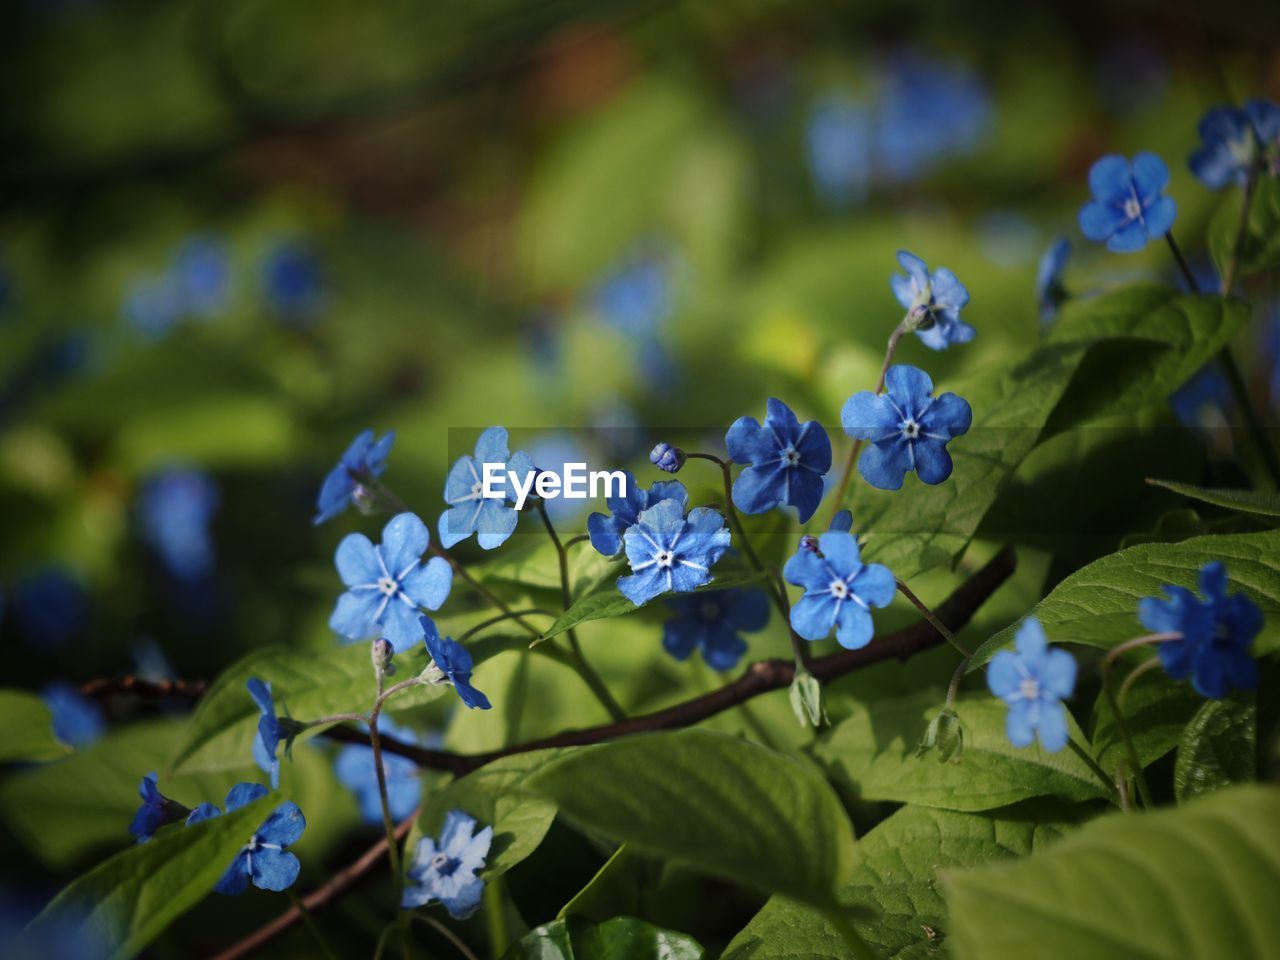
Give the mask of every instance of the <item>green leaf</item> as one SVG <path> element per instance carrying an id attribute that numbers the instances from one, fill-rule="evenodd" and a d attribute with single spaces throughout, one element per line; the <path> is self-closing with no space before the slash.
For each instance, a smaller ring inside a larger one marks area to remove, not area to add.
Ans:
<path id="1" fill-rule="evenodd" d="M 483 875 L 491 878 L 506 872 L 531 854 L 543 840 L 556 814 L 556 805 L 544 797 L 527 789 L 526 784 L 530 774 L 565 752 L 561 750 L 543 750 L 515 755 L 495 761 L 451 783 L 431 796 L 423 807 L 418 823 L 423 834 L 438 838 L 447 812 L 459 809 L 477 819 L 479 828 L 493 826 L 494 836 Z"/>
<path id="2" fill-rule="evenodd" d="M 1029 956 L 1042 960 L 1217 960 L 1228 957 L 1271 957 L 1280 941 L 1280 911 L 1275 910 L 1275 891 L 1280 888 L 1280 788 L 1248 786 L 1227 789 L 1173 810 L 1139 814 L 1116 814 L 1096 820 L 1052 847 L 1025 860 L 942 875 L 951 924 L 950 947 L 955 960 L 1024 960 Z"/>
<path id="3" fill-rule="evenodd" d="M 1229 699 L 1206 701 L 1187 726 L 1179 743 L 1174 773 L 1175 794 L 1181 803 L 1233 784 L 1252 782 L 1256 777 L 1257 709 L 1254 694 Z"/>
<path id="4" fill-rule="evenodd" d="M 265 820 L 280 798 L 270 796 L 228 814 L 189 827 L 165 830 L 146 844 L 135 845 L 99 865 L 66 887 L 32 922 L 23 936 L 36 946 L 52 936 L 82 938 L 84 942 L 100 945 L 101 955 L 116 958 L 134 957 L 167 927 L 210 892 L 259 823 Z"/>
<path id="5" fill-rule="evenodd" d="M 1249 220 L 1238 266 L 1237 278 L 1244 277 L 1280 266 L 1280 180 L 1263 174 L 1257 183 L 1249 213 Z M 1234 253 L 1238 232 L 1243 194 L 1238 191 L 1233 191 L 1219 208 L 1212 219 L 1208 233 L 1209 246 L 1220 275 L 1225 275 L 1226 269 Z"/>
<path id="6" fill-rule="evenodd" d="M 853 713 L 816 742 L 814 754 L 841 787 L 863 800 L 900 802 L 963 811 L 989 810 L 1033 797 L 1048 796 L 1070 801 L 1084 801 L 1106 796 L 1106 790 L 1084 762 L 1069 749 L 1049 754 L 1037 743 L 1023 749 L 1012 746 L 1005 733 L 1006 708 L 1001 701 L 984 694 L 960 697 L 955 707 L 963 729 L 964 749 L 958 760 L 940 764 L 935 755 L 918 755 L 917 749 L 932 718 L 943 710 L 943 691 L 927 689 L 901 698 L 880 700 L 871 705 L 855 704 Z M 1068 717 L 1072 739 L 1083 739 L 1073 720 Z"/>
<path id="7" fill-rule="evenodd" d="M 1213 560 L 1224 561 L 1233 591 L 1241 590 L 1260 606 L 1267 621 L 1255 644 L 1255 655 L 1261 656 L 1277 648 L 1280 633 L 1280 532 L 1267 531 L 1258 533 L 1202 536 L 1172 544 L 1140 544 L 1104 557 L 1063 580 L 1028 614 L 1039 619 L 1052 640 L 1108 648 L 1146 632 L 1137 618 L 1138 602 L 1145 596 L 1162 596 L 1162 585 L 1170 584 L 1196 589 L 1200 567 Z M 970 663 L 973 670 L 986 663 L 995 651 L 1011 643 L 1017 628 L 1017 622 L 994 635 L 976 651 Z"/>
<path id="8" fill-rule="evenodd" d="M 21 690 L 0 690 L 0 762 L 29 761 L 44 761 L 66 756 L 72 749 L 57 739 L 52 731 L 52 716 L 47 706 L 39 696 Z"/>
<path id="9" fill-rule="evenodd" d="M 619 917 L 597 924 L 587 919 L 575 916 L 562 919 L 535 928 L 514 944 L 503 955 L 503 960 L 655 960 L 702 960 L 705 950 L 688 935 L 663 929 L 633 918 Z"/>
<path id="10" fill-rule="evenodd" d="M 1174 481 L 1157 479 L 1147 479 L 1148 483 L 1154 486 L 1161 487 L 1190 498 L 1232 510 L 1272 517 L 1280 517 L 1280 493 L 1273 491 L 1259 491 L 1243 489 L 1209 488 Z"/>
<path id="11" fill-rule="evenodd" d="M 368 712 L 376 696 L 376 685 L 366 644 L 353 644 L 321 652 L 290 650 L 278 647 L 263 648 L 238 661 L 222 673 L 199 702 L 184 737 L 169 761 L 169 770 L 173 773 L 244 768 L 245 758 L 250 757 L 259 714 L 245 687 L 248 679 L 254 676 L 272 684 L 277 713 L 304 720 L 345 712 Z M 423 685 L 403 691 L 390 704 L 398 710 L 432 700 L 444 693 L 444 685 Z M 426 666 L 425 649 L 396 658 L 406 676 Z M 302 736 L 319 733 L 318 727 Z"/>
<path id="12" fill-rule="evenodd" d="M 986 816 L 910 806 L 898 810 L 859 840 L 852 880 L 841 892 L 841 903 L 875 908 L 875 917 L 864 921 L 854 919 L 854 925 L 879 957 L 907 960 L 937 956 L 950 928 L 936 875 L 940 869 L 971 866 L 1026 856 L 1054 842 L 1075 826 L 1075 816 L 1063 805 L 1039 803 L 1021 804 Z M 819 912 L 782 897 L 773 897 L 730 942 L 722 960 L 847 960 L 848 948 Z"/>
<path id="13" fill-rule="evenodd" d="M 574 751 L 534 774 L 529 785 L 554 800 L 563 815 L 587 831 L 632 847 L 636 853 L 675 862 L 766 891 L 785 892 L 801 900 L 828 904 L 848 874 L 854 839 L 849 820 L 831 787 L 809 766 L 754 744 L 699 730 L 639 735 Z"/>
<path id="14" fill-rule="evenodd" d="M 1126 695 L 1122 711 L 1140 762 L 1144 768 L 1177 747 L 1187 724 L 1205 701 L 1188 683 L 1173 681 L 1160 669 L 1139 676 Z M 1094 706 L 1093 737 L 1093 753 L 1102 769 L 1110 773 L 1127 761 L 1127 751 L 1105 694 L 1099 694 Z M 1111 684 L 1118 691 L 1124 675 L 1123 665 L 1131 667 L 1137 661 L 1126 658 L 1112 670 Z"/>

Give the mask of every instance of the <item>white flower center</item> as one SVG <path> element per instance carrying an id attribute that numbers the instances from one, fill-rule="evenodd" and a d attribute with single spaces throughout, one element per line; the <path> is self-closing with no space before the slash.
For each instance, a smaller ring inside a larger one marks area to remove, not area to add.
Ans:
<path id="1" fill-rule="evenodd" d="M 483 490 L 483 482 L 477 479 L 472 485 L 470 489 L 470 494 L 473 499 L 477 499 L 481 498 Z"/>
<path id="2" fill-rule="evenodd" d="M 782 460 L 788 466 L 796 466 L 800 461 L 800 455 L 794 446 L 789 446 L 782 452 Z"/>
<path id="3" fill-rule="evenodd" d="M 672 566 L 674 561 L 674 554 L 668 550 L 659 550 L 655 557 L 656 564 L 662 568 L 667 568 Z"/>
<path id="4" fill-rule="evenodd" d="M 847 583 L 842 579 L 836 579 L 831 582 L 829 586 L 829 590 L 832 596 L 838 600 L 842 600 L 848 598 L 849 590 Z"/>
<path id="5" fill-rule="evenodd" d="M 388 576 L 378 578 L 377 585 L 378 590 L 383 594 L 389 597 L 395 596 L 398 592 L 399 586 L 396 580 Z"/>
<path id="6" fill-rule="evenodd" d="M 431 864 L 438 870 L 443 869 L 448 864 L 449 860 L 448 855 L 442 852 L 438 852 L 432 859 Z"/>
<path id="7" fill-rule="evenodd" d="M 1019 692 L 1022 698 L 1029 700 L 1035 700 L 1039 698 L 1040 685 L 1036 679 L 1032 677 L 1026 677 L 1021 682 L 1019 686 Z"/>
<path id="8" fill-rule="evenodd" d="M 915 420 L 908 418 L 902 425 L 902 433 L 904 438 L 911 440 L 918 438 L 921 429 L 919 424 Z"/>
<path id="9" fill-rule="evenodd" d="M 1141 203 L 1136 196 L 1130 196 L 1124 203 L 1123 211 L 1125 216 L 1130 220 L 1137 220 L 1141 218 L 1142 212 L 1142 207 Z"/>

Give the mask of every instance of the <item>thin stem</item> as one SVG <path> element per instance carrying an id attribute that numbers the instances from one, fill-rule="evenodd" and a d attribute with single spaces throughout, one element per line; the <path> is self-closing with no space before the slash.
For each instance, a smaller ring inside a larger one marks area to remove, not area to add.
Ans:
<path id="1" fill-rule="evenodd" d="M 1106 773 L 1088 751 L 1074 739 L 1069 738 L 1067 745 L 1088 767 L 1106 788 L 1114 801 L 1118 798 L 1123 799 L 1126 794 L 1117 786 L 1117 782 Z"/>
<path id="2" fill-rule="evenodd" d="M 287 892 L 292 903 L 315 940 L 326 960 L 337 960 L 336 957 L 311 914 L 297 893 L 291 887 Z"/>
<path id="3" fill-rule="evenodd" d="M 570 538 L 564 542 L 564 547 L 566 551 L 571 547 L 584 542 L 589 542 L 590 538 L 589 534 L 580 534 Z"/>
<path id="4" fill-rule="evenodd" d="M 490 953 L 494 958 L 502 957 L 506 952 L 508 943 L 506 918 L 501 886 L 501 876 L 488 881 L 483 891 L 483 908 L 485 913 L 490 943 Z"/>
<path id="5" fill-rule="evenodd" d="M 429 915 L 421 913 L 412 913 L 411 918 L 427 925 L 434 929 L 450 942 L 453 947 L 468 960 L 479 960 L 476 955 L 461 938 L 447 927 L 444 923 Z"/>
<path id="6" fill-rule="evenodd" d="M 944 708 L 949 709 L 954 709 L 955 702 L 957 698 L 960 685 L 966 673 L 970 660 L 970 656 L 965 656 L 960 662 L 954 672 L 947 691 Z"/>
<path id="7" fill-rule="evenodd" d="M 947 642 L 962 654 L 967 660 L 972 653 L 960 645 L 954 635 L 946 626 L 914 593 L 902 580 L 898 579 L 896 583 L 898 591 L 904 595 L 921 614 L 944 638 Z"/>
<path id="8" fill-rule="evenodd" d="M 1153 803 L 1143 768 L 1136 750 L 1130 731 L 1119 702 L 1110 682 L 1110 669 L 1117 659 L 1127 651 L 1140 647 L 1180 639 L 1182 635 L 1176 632 L 1145 635 L 1122 643 L 1108 651 L 1101 663 L 1101 678 L 1102 688 L 1125 747 L 1129 765 L 1144 808 L 1151 808 Z"/>
<path id="9" fill-rule="evenodd" d="M 1243 194 L 1241 212 L 1231 256 L 1220 282 L 1220 294 L 1227 297 L 1234 286 L 1248 231 L 1250 210 L 1257 182 L 1258 164 L 1254 163 L 1248 172 Z"/>
<path id="10" fill-rule="evenodd" d="M 1165 236 L 1169 248 L 1188 286 L 1189 292 L 1197 295 L 1201 292 L 1197 282 L 1170 229 Z"/>
<path id="11" fill-rule="evenodd" d="M 398 691 L 421 682 L 418 677 L 394 685 L 377 698 L 369 717 L 370 744 L 372 748 L 375 771 L 388 848 L 388 859 L 397 895 L 402 891 L 403 876 L 395 823 L 391 813 L 382 752 L 382 743 L 378 728 L 378 720 L 384 703 Z M 400 927 L 404 960 L 410 960 L 412 955 L 411 938 L 407 923 L 401 920 Z"/>
<path id="12" fill-rule="evenodd" d="M 534 615 L 546 616 L 554 619 L 559 616 L 556 612 L 540 608 L 529 608 L 523 610 L 500 614 L 472 626 L 458 637 L 458 642 L 464 642 L 483 629 L 511 619 L 517 619 L 523 616 Z"/>
<path id="13" fill-rule="evenodd" d="M 352 712 L 329 715 L 302 723 L 303 729 L 334 723 L 351 722 L 366 722 L 368 717 L 364 714 Z"/>
<path id="14" fill-rule="evenodd" d="M 1117 701 L 1120 708 L 1124 708 L 1127 695 L 1137 680 L 1143 675 L 1160 666 L 1161 662 L 1158 657 L 1152 656 L 1134 669 L 1124 679 L 1117 694 Z"/>

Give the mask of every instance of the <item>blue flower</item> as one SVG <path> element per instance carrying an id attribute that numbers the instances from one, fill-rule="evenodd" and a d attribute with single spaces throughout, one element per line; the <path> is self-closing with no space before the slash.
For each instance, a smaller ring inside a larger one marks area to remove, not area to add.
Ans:
<path id="1" fill-rule="evenodd" d="M 471 684 L 473 662 L 470 652 L 461 644 L 451 638 L 441 638 L 433 621 L 424 616 L 420 618 L 422 631 L 425 635 L 425 645 L 435 667 L 439 669 L 442 681 L 451 683 L 462 702 L 469 708 L 490 709 L 491 705 L 487 697 Z"/>
<path id="2" fill-rule="evenodd" d="M 13 598 L 14 610 L 19 630 L 28 645 L 41 652 L 55 652 L 86 630 L 88 617 L 88 604 L 84 588 L 78 579 L 57 568 L 49 568 L 24 579 L 15 586 Z"/>
<path id="3" fill-rule="evenodd" d="M 1170 403 L 1180 422 L 1188 428 L 1204 428 L 1209 429 L 1227 425 L 1229 414 L 1234 406 L 1234 395 L 1226 378 L 1216 362 L 1210 361 L 1170 396 Z"/>
<path id="4" fill-rule="evenodd" d="M 881 564 L 863 564 L 856 537 L 851 533 L 831 530 L 818 537 L 818 551 L 799 549 L 786 563 L 783 573 L 787 582 L 804 588 L 804 595 L 791 607 L 790 624 L 797 634 L 808 641 L 824 640 L 835 627 L 838 644 L 850 650 L 868 645 L 875 631 L 869 608 L 886 606 L 893 600 L 896 590 L 896 581 L 889 569 Z"/>
<path id="5" fill-rule="evenodd" d="M 353 744 L 342 747 L 334 761 L 334 771 L 338 780 L 355 794 L 363 821 L 370 824 L 382 824 L 382 810 L 372 747 Z M 409 816 L 422 800 L 422 785 L 417 766 L 409 759 L 383 752 L 383 765 L 390 811 L 393 819 L 398 822 Z M 405 742 L 414 742 L 416 738 L 413 732 L 394 723 L 383 714 L 379 717 L 378 732 Z"/>
<path id="6" fill-rule="evenodd" d="M 447 600 L 452 584 L 452 567 L 443 557 L 433 557 L 424 564 L 422 558 L 429 545 L 430 535 L 428 528 L 415 514 L 405 512 L 394 516 L 383 529 L 381 544 L 376 547 L 361 533 L 350 534 L 341 541 L 335 553 L 335 565 L 348 590 L 340 596 L 329 622 L 330 628 L 351 642 L 377 635 L 389 639 L 398 653 L 407 650 L 422 638 L 419 622 L 419 606 L 435 611 Z"/>
<path id="7" fill-rule="evenodd" d="M 129 828 L 129 832 L 140 843 L 148 841 L 156 831 L 167 824 L 183 820 L 193 812 L 181 804 L 161 794 L 157 785 L 157 774 L 153 772 L 144 776 L 139 787 L 139 795 L 142 801 Z"/>
<path id="8" fill-rule="evenodd" d="M 240 895 L 246 890 L 250 880 L 261 890 L 282 891 L 294 884 L 301 866 L 296 856 L 286 850 L 300 838 L 306 827 L 305 819 L 297 804 L 290 801 L 279 806 L 252 835 L 214 888 L 216 892 L 226 895 Z M 266 787 L 255 783 L 240 783 L 232 788 L 226 797 L 226 811 L 230 813 L 267 795 Z M 187 826 L 220 815 L 217 806 L 202 803 L 188 818 Z"/>
<path id="9" fill-rule="evenodd" d="M 670 264 L 667 258 L 658 254 L 634 254 L 597 286 L 594 296 L 595 308 L 606 323 L 626 335 L 640 339 L 650 339 L 671 311 L 670 280 Z"/>
<path id="10" fill-rule="evenodd" d="M 886 392 L 878 395 L 865 390 L 853 395 L 846 401 L 841 414 L 842 425 L 848 435 L 871 443 L 859 459 L 859 472 L 872 485 L 881 489 L 896 490 L 901 488 L 906 472 L 914 470 L 922 481 L 929 484 L 940 484 L 951 475 L 953 464 L 945 444 L 967 432 L 973 419 L 969 403 L 951 392 L 932 397 L 933 384 L 929 376 L 917 367 L 896 364 L 888 370 L 885 381 Z"/>
<path id="11" fill-rule="evenodd" d="M 320 260 L 312 250 L 295 242 L 277 244 L 268 254 L 262 268 L 263 288 L 270 307 L 289 320 L 309 320 L 319 312 L 324 300 L 324 283 Z"/>
<path id="12" fill-rule="evenodd" d="M 386 469 L 387 459 L 395 438 L 394 431 L 389 431 L 376 440 L 372 430 L 366 430 L 358 435 L 323 481 L 317 500 L 317 513 L 312 523 L 318 525 L 340 514 L 371 479 L 381 476 Z"/>
<path id="13" fill-rule="evenodd" d="M 1169 180 L 1169 171 L 1161 157 L 1142 151 L 1130 162 L 1120 155 L 1107 155 L 1097 160 L 1089 172 L 1089 182 L 1094 199 L 1082 207 L 1079 214 L 1079 225 L 1087 238 L 1096 242 L 1105 242 L 1108 249 L 1115 252 L 1141 251 L 1151 239 L 1163 237 L 1170 231 L 1176 215 L 1176 202 L 1161 194 Z"/>
<path id="14" fill-rule="evenodd" d="M 1075 659 L 1065 649 L 1050 650 L 1044 629 L 1038 620 L 1029 617 L 1020 626 L 1015 638 L 1016 651 L 1001 650 L 992 658 L 987 675 L 989 690 L 1009 706 L 1005 730 L 1011 743 L 1019 748 L 1029 746 L 1038 734 L 1042 747 L 1049 752 L 1058 752 L 1068 743 L 1067 713 L 1061 702 L 1073 692 L 1077 671 Z"/>
<path id="15" fill-rule="evenodd" d="M 810 173 L 820 198 L 832 206 L 843 208 L 866 198 L 872 173 L 872 128 L 870 112 L 864 104 L 841 94 L 828 94 L 816 103 L 809 116 L 806 128 L 806 146 Z"/>
<path id="16" fill-rule="evenodd" d="M 1234 690 L 1248 690 L 1256 687 L 1259 677 L 1257 665 L 1250 654 L 1254 639 L 1263 626 L 1263 615 L 1255 603 L 1242 593 L 1229 595 L 1226 568 L 1221 562 L 1213 561 L 1201 568 L 1199 582 L 1204 601 L 1185 588 L 1167 585 L 1163 588 L 1169 599 L 1149 597 L 1139 601 L 1139 619 L 1146 628 L 1157 633 L 1180 633 L 1182 638 L 1160 643 L 1157 650 L 1166 672 L 1175 680 L 1190 676 L 1193 688 L 1207 698 L 1220 699 Z"/>
<path id="17" fill-rule="evenodd" d="M 733 504 L 748 514 L 760 514 L 782 505 L 796 506 L 801 523 L 806 522 L 818 507 L 823 495 L 823 478 L 831 466 L 832 452 L 829 438 L 824 428 L 816 421 L 799 422 L 795 414 L 780 400 L 770 398 L 767 402 L 767 415 L 763 425 L 752 417 L 743 416 L 734 422 L 726 434 L 725 442 L 730 457 L 736 463 L 751 463 L 736 479 L 732 489 Z"/>
<path id="18" fill-rule="evenodd" d="M 969 293 L 948 268 L 940 268 L 930 274 L 924 261 L 908 251 L 899 251 L 896 258 L 908 275 L 894 274 L 890 280 L 895 297 L 917 324 L 914 331 L 924 344 L 934 350 L 943 350 L 952 344 L 971 342 L 976 333 L 974 328 L 960 319 L 960 311 L 969 302 Z"/>
<path id="19" fill-rule="evenodd" d="M 623 535 L 625 551 L 633 574 L 619 578 L 618 589 L 638 606 L 665 592 L 688 592 L 711 581 L 710 569 L 723 555 L 730 545 L 730 535 L 720 514 L 709 508 L 696 508 L 685 515 L 682 502 L 667 498 L 645 509 Z"/>
<path id="20" fill-rule="evenodd" d="M 508 471 L 515 474 L 521 484 L 535 468 L 532 459 L 523 450 L 509 455 L 507 430 L 501 427 L 492 427 L 485 430 L 477 440 L 474 457 L 466 454 L 455 462 L 447 478 L 444 498 L 450 507 L 441 515 L 438 528 L 442 545 L 447 549 L 475 534 L 481 549 L 494 550 L 512 536 L 518 521 L 518 513 L 509 501 L 513 493 L 507 480 Z M 485 463 L 496 464 L 501 488 L 508 491 L 489 498 L 483 496 L 483 467 Z"/>
<path id="21" fill-rule="evenodd" d="M 98 703 L 82 695 L 76 687 L 64 681 L 56 681 L 47 685 L 41 694 L 52 716 L 52 728 L 56 738 L 71 747 L 80 748 L 90 746 L 102 737 L 106 729 L 106 722 L 104 712 Z"/>
<path id="22" fill-rule="evenodd" d="M 616 496 L 605 499 L 611 515 L 593 513 L 588 517 L 587 526 L 591 544 L 598 552 L 606 556 L 615 556 L 621 551 L 626 530 L 636 523 L 641 513 L 649 507 L 667 499 L 676 500 L 684 510 L 688 506 L 688 492 L 680 481 L 655 481 L 648 491 L 641 488 L 630 471 L 624 471 L 626 479 L 625 496 Z"/>
<path id="23" fill-rule="evenodd" d="M 673 597 L 665 602 L 678 613 L 664 624 L 663 648 L 678 660 L 686 660 L 695 649 L 701 649 L 704 660 L 715 670 L 726 671 L 735 667 L 747 649 L 747 643 L 739 635 L 740 631 L 758 631 L 766 625 L 769 617 L 769 602 L 765 592 L 756 588 L 739 588 Z"/>
<path id="24" fill-rule="evenodd" d="M 687 459 L 686 454 L 679 448 L 665 442 L 658 442 L 651 451 L 649 457 L 651 463 L 664 472 L 675 474 L 682 468 Z"/>
<path id="25" fill-rule="evenodd" d="M 439 901 L 454 919 L 464 919 L 474 914 L 480 905 L 485 882 L 475 875 L 484 867 L 494 833 L 490 825 L 477 833 L 475 819 L 460 810 L 452 810 L 446 816 L 438 844 L 432 837 L 424 837 L 419 840 L 407 869 L 407 881 L 401 904 L 402 908 L 411 909 Z"/>
<path id="26" fill-rule="evenodd" d="M 1198 131 L 1204 143 L 1190 155 L 1189 166 L 1194 175 L 1213 191 L 1234 183 L 1242 187 L 1257 164 L 1264 144 L 1280 135 L 1280 107 L 1268 101 L 1256 99 L 1248 102 L 1243 109 L 1227 106 L 1213 107 L 1203 116 L 1198 126 Z"/>
<path id="27" fill-rule="evenodd" d="M 847 509 L 840 509 L 832 517 L 828 527 L 829 531 L 848 533 L 852 530 L 853 520 L 851 512 Z M 800 539 L 799 548 L 810 552 L 820 552 L 819 537 L 805 533 Z"/>
<path id="28" fill-rule="evenodd" d="M 578 464 L 587 462 L 588 456 L 580 443 L 568 431 L 544 435 L 531 445 L 528 452 L 538 472 L 550 472 L 563 477 L 566 464 L 573 463 Z M 584 501 L 561 496 L 546 499 L 543 506 L 548 515 L 557 525 L 578 518 Z"/>
<path id="29" fill-rule="evenodd" d="M 258 733 L 253 742 L 253 757 L 259 768 L 270 775 L 272 787 L 276 789 L 279 785 L 279 760 L 277 754 L 278 745 L 284 737 L 281 723 L 276 713 L 271 683 L 255 678 L 251 678 L 247 681 L 246 686 L 260 713 Z"/>
<path id="30" fill-rule="evenodd" d="M 219 500 L 217 487 L 207 475 L 194 469 L 171 468 L 149 478 L 142 487 L 139 509 L 142 536 L 156 551 L 171 574 L 180 580 L 195 581 L 207 575 L 215 564 L 209 526 Z"/>
<path id="31" fill-rule="evenodd" d="M 1035 291 L 1041 325 L 1046 325 L 1054 319 L 1062 304 L 1069 298 L 1062 281 L 1062 276 L 1071 254 L 1071 243 L 1066 237 L 1058 237 L 1042 256 L 1038 267 L 1035 285 Z"/>
<path id="32" fill-rule="evenodd" d="M 225 309 L 228 301 L 231 272 L 230 259 L 224 244 L 212 237 L 195 236 L 186 240 L 178 250 L 173 266 L 173 274 L 183 312 L 200 317 L 212 317 Z"/>

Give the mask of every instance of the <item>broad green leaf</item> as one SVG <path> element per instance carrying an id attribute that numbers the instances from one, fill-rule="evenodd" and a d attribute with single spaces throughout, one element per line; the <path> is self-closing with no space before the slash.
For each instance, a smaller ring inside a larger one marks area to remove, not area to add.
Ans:
<path id="1" fill-rule="evenodd" d="M 537 927 L 511 946 L 503 955 L 503 960 L 656 960 L 700 960 L 705 955 L 702 947 L 687 935 L 660 928 L 630 917 L 619 917 L 597 924 L 585 918 L 572 916 Z"/>
<path id="2" fill-rule="evenodd" d="M 852 922 L 878 956 L 904 960 L 935 957 L 946 940 L 949 927 L 936 873 L 941 869 L 966 867 L 1026 856 L 1056 841 L 1075 826 L 1075 818 L 1066 806 L 1039 802 L 1019 805 L 990 814 L 972 814 L 909 806 L 898 810 L 859 840 L 852 879 L 841 892 L 842 904 L 873 908 L 875 915 L 867 920 L 855 917 Z M 773 897 L 728 945 L 722 960 L 847 960 L 848 948 L 819 912 L 783 897 Z"/>
<path id="3" fill-rule="evenodd" d="M 1048 850 L 1021 861 L 944 874 L 942 882 L 951 924 L 949 947 L 956 960 L 1080 960 L 1218 960 L 1222 958 L 1273 957 L 1280 942 L 1280 911 L 1275 910 L 1275 893 L 1280 887 L 1280 787 L 1233 787 L 1175 809 L 1141 814 L 1113 814 L 1088 824 Z"/>
<path id="4" fill-rule="evenodd" d="M 52 935 L 69 936 L 100 947 L 102 957 L 123 958 L 135 956 L 177 918 L 189 910 L 210 892 L 254 830 L 279 802 L 279 796 L 269 796 L 228 814 L 192 826 L 166 830 L 145 844 L 135 845 L 99 865 L 66 887 L 32 922 L 26 933 L 36 945 Z"/>
<path id="5" fill-rule="evenodd" d="M 810 767 L 760 746 L 696 729 L 674 732 L 639 735 L 571 752 L 532 775 L 528 785 L 556 802 L 562 815 L 588 832 L 631 846 L 637 853 L 679 863 L 766 891 L 785 892 L 801 900 L 828 903 L 848 875 L 854 839 L 849 820 L 831 787 Z"/>
<path id="6" fill-rule="evenodd" d="M 1256 778 L 1257 710 L 1254 694 L 1227 699 L 1206 701 L 1187 726 L 1179 743 L 1174 772 L 1174 789 L 1180 803 L 1234 784 L 1251 782 Z"/>
<path id="7" fill-rule="evenodd" d="M 1187 724 L 1205 701 L 1188 683 L 1173 681 L 1157 667 L 1138 678 L 1127 693 L 1121 709 L 1140 763 L 1145 767 L 1164 756 L 1177 746 Z M 1102 769 L 1110 773 L 1127 761 L 1127 751 L 1106 696 L 1100 693 L 1094 705 L 1093 734 L 1093 753 Z M 1125 658 L 1113 668 L 1112 685 L 1118 691 L 1126 672 L 1140 660 Z"/>
<path id="8" fill-rule="evenodd" d="M 1257 533 L 1201 536 L 1173 544 L 1141 544 L 1117 552 L 1086 566 L 1057 585 L 1050 594 L 1028 613 L 1041 621 L 1052 640 L 1108 648 L 1146 632 L 1137 618 L 1138 602 L 1145 596 L 1162 596 L 1162 585 L 1169 584 L 1196 589 L 1200 567 L 1213 560 L 1224 561 L 1233 591 L 1241 590 L 1260 606 L 1267 621 L 1254 646 L 1258 656 L 1276 649 L 1280 635 L 1280 532 L 1267 531 Z M 976 669 L 987 662 L 995 651 L 1011 643 L 1017 628 L 1016 622 L 998 633 L 976 650 L 970 669 Z"/>
<path id="9" fill-rule="evenodd" d="M 1049 754 L 1036 743 L 1023 749 L 1012 746 L 1005 733 L 1006 707 L 996 698 L 983 694 L 959 697 L 956 707 L 963 729 L 964 749 L 958 759 L 939 764 L 936 753 L 917 756 L 917 748 L 932 718 L 942 710 L 943 691 L 927 689 L 904 697 L 856 705 L 853 713 L 816 742 L 814 754 L 843 789 L 864 800 L 901 802 L 961 811 L 984 811 L 1042 795 L 1069 801 L 1084 801 L 1106 796 L 1107 790 L 1085 763 L 1069 749 Z M 1084 740 L 1073 720 L 1068 723 L 1073 740 Z"/>
<path id="10" fill-rule="evenodd" d="M 1237 278 L 1243 277 L 1280 266 L 1280 179 L 1264 175 L 1259 178 L 1249 213 L 1249 219 L 1238 267 Z M 1233 190 L 1214 215 L 1208 233 L 1210 249 L 1220 275 L 1225 275 L 1227 266 L 1234 254 L 1239 227 L 1242 199 L 1242 192 Z"/>
<path id="11" fill-rule="evenodd" d="M 631 852 L 628 846 L 624 845 L 619 847 L 592 878 L 589 883 L 561 908 L 556 919 L 563 919 L 569 916 L 579 916 L 599 920 L 616 915 L 640 912 L 639 895 L 642 874 L 651 863 Z M 615 905 L 615 901 L 625 898 L 626 904 L 619 910 Z"/>
<path id="12" fill-rule="evenodd" d="M 368 712 L 377 694 L 367 644 L 352 644 L 320 652 L 270 647 L 253 652 L 224 671 L 201 699 L 190 720 L 186 734 L 167 764 L 172 773 L 224 770 L 243 767 L 251 752 L 259 714 L 246 689 L 246 681 L 253 676 L 272 683 L 277 712 L 303 721 L 344 712 Z M 426 685 L 408 689 L 390 702 L 395 709 L 404 709 L 442 696 L 445 685 Z M 404 677 L 422 670 L 427 662 L 424 648 L 396 658 Z"/>
<path id="13" fill-rule="evenodd" d="M 38 695 L 16 690 L 0 690 L 0 762 L 29 761 L 46 761 L 66 756 L 72 749 L 57 739 L 52 731 L 52 716 L 46 704 Z"/>
<path id="14" fill-rule="evenodd" d="M 544 750 L 506 757 L 485 766 L 451 783 L 428 798 L 417 823 L 423 834 L 438 837 L 447 812 L 461 810 L 478 820 L 477 830 L 492 825 L 494 836 L 484 871 L 485 877 L 496 877 L 515 866 L 535 850 L 546 834 L 556 814 L 556 806 L 542 795 L 528 791 L 524 786 L 530 775 L 564 751 Z"/>
<path id="15" fill-rule="evenodd" d="M 1244 489 L 1216 488 L 1207 488 L 1170 480 L 1148 479 L 1148 483 L 1154 486 L 1161 487 L 1190 498 L 1228 509 L 1271 517 L 1280 517 L 1280 493 L 1273 491 L 1260 491 Z"/>

